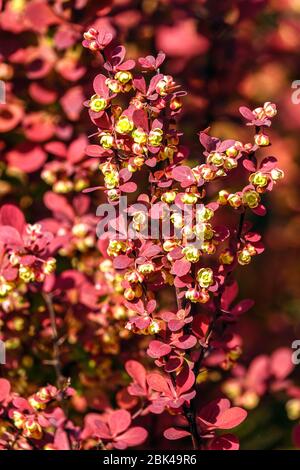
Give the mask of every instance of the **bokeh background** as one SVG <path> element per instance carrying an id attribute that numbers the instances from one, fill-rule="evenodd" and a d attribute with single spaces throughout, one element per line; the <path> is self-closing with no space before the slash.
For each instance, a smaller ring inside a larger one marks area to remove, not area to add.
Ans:
<path id="1" fill-rule="evenodd" d="M 255 221 L 255 225 L 262 233 L 268 248 L 262 256 L 256 257 L 252 264 L 239 272 L 241 296 L 255 298 L 255 307 L 241 319 L 239 329 L 244 341 L 241 363 L 247 367 L 256 355 L 272 353 L 277 348 L 290 347 L 293 340 L 300 339 L 300 236 L 299 150 L 300 146 L 300 105 L 292 102 L 292 82 L 300 79 L 300 0 L 99 0 L 48 0 L 9 0 L 2 2 L 0 17 L 0 79 L 6 83 L 6 105 L 0 105 L 0 202 L 15 202 L 22 208 L 29 221 L 43 216 L 42 196 L 50 188 L 59 193 L 79 192 L 96 178 L 90 165 L 84 163 L 85 138 L 91 131 L 89 120 L 81 102 L 91 94 L 91 80 L 99 68 L 99 61 L 81 45 L 82 33 L 89 27 L 105 28 L 126 45 L 129 57 L 136 58 L 163 50 L 167 56 L 163 71 L 173 75 L 187 92 L 181 122 L 185 139 L 191 147 L 191 159 L 197 161 L 200 150 L 197 133 L 211 125 L 211 133 L 223 139 L 251 140 L 251 129 L 241 125 L 238 109 L 242 104 L 253 108 L 267 101 L 275 102 L 279 110 L 271 132 L 272 147 L 265 150 L 265 154 L 277 156 L 286 177 L 267 198 L 268 216 Z M 286 398 L 278 394 L 267 393 L 254 408 L 239 432 L 242 449 L 292 448 L 291 432 L 296 420 L 289 419 L 286 407 Z M 68 148 L 73 141 L 77 141 L 76 156 L 64 167 L 66 161 L 52 154 L 50 142 L 60 141 Z M 60 164 L 55 182 L 48 180 L 45 170 L 57 160 Z M 300 384 L 300 364 L 292 373 L 296 383 Z M 73 187 L 67 186 L 70 179 Z"/>

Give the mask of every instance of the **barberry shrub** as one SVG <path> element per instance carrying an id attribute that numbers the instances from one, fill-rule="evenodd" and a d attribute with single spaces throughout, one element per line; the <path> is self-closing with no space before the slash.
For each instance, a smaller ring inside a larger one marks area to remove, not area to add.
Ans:
<path id="1" fill-rule="evenodd" d="M 115 271 L 121 275 L 125 308 L 134 313 L 125 326 L 133 334 L 149 336 L 147 352 L 157 369 L 147 371 L 141 363 L 134 360 L 127 361 L 125 367 L 133 382 L 128 388 L 128 394 L 139 398 L 139 408 L 135 413 L 141 415 L 152 413 L 159 414 L 169 410 L 174 417 L 174 425 L 164 430 L 165 439 L 174 440 L 190 437 L 194 449 L 238 449 L 238 439 L 232 434 L 218 434 L 217 430 L 230 430 L 243 422 L 247 414 L 243 408 L 231 405 L 228 399 L 220 397 L 205 404 L 199 387 L 211 368 L 229 369 L 240 354 L 238 342 L 234 338 L 234 326 L 240 316 L 252 307 L 254 301 L 245 299 L 232 306 L 237 293 L 236 272 L 264 250 L 260 234 L 253 230 L 248 215 L 264 216 L 267 211 L 262 201 L 265 195 L 284 176 L 273 156 L 258 160 L 259 148 L 271 145 L 267 130 L 277 112 L 275 104 L 267 101 L 262 107 L 252 110 L 241 106 L 240 111 L 248 126 L 254 126 L 254 141 L 244 143 L 233 139 L 221 140 L 210 135 L 208 129 L 199 133 L 200 146 L 197 166 L 188 165 L 189 148 L 183 143 L 177 121 L 182 108 L 182 99 L 186 94 L 171 76 L 161 72 L 165 56 L 161 51 L 157 57 L 148 56 L 135 61 L 126 58 L 126 47 L 113 44 L 111 34 L 91 29 L 85 33 L 83 45 L 103 57 L 103 71 L 93 79 L 94 94 L 85 104 L 89 109 L 89 115 L 96 128 L 86 154 L 99 160 L 99 168 L 103 177 L 103 185 L 84 191 L 103 190 L 109 203 L 116 209 L 113 215 L 102 219 L 98 234 L 107 245 L 107 254 L 112 258 Z M 232 177 L 240 171 L 239 187 L 232 189 Z M 132 194 L 125 210 L 120 202 L 128 193 Z M 164 293 L 172 292 L 173 302 L 166 303 Z M 220 224 L 220 220 L 228 220 L 228 224 Z"/>
<path id="2" fill-rule="evenodd" d="M 0 239 L 1 261 L 0 290 L 1 337 L 6 347 L 5 378 L 0 378 L 0 448 L 18 450 L 124 449 L 136 446 L 218 450 L 239 449 L 239 438 L 230 431 L 245 421 L 248 411 L 256 407 L 265 394 L 285 392 L 288 397 L 287 411 L 292 420 L 299 418 L 299 389 L 288 378 L 293 369 L 289 350 L 281 347 L 270 356 L 258 355 L 247 368 L 238 363 L 242 350 L 242 339 L 235 328 L 239 318 L 253 306 L 253 299 L 238 300 L 238 274 L 264 249 L 260 234 L 252 228 L 255 217 L 266 215 L 265 195 L 283 175 L 273 156 L 260 158 L 259 149 L 270 146 L 269 128 L 277 106 L 269 102 L 256 109 L 240 108 L 241 116 L 254 131 L 253 143 L 212 137 L 209 129 L 199 132 L 199 151 L 192 157 L 178 124 L 186 93 L 171 75 L 163 74 L 165 55 L 141 57 L 137 62 L 125 58 L 126 52 L 106 30 L 89 29 L 84 35 L 83 46 L 91 50 L 103 70 L 92 80 L 93 94 L 85 103 L 95 130 L 91 136 L 87 136 L 86 123 L 73 133 L 69 125 L 56 125 L 43 113 L 28 115 L 24 124 L 26 138 L 36 143 L 27 147 L 24 142 L 6 154 L 8 162 L 28 174 L 41 168 L 41 179 L 52 188 L 43 194 L 43 207 L 49 215 L 29 225 L 20 209 L 5 203 L 0 210 Z M 80 78 L 84 73 L 73 50 L 71 55 L 63 58 L 56 68 L 65 79 L 75 80 L 74 74 Z M 53 67 L 53 51 L 43 44 L 28 54 L 16 54 L 15 63 L 32 62 L 42 54 L 44 66 Z M 78 97 L 83 94 L 74 88 L 61 101 L 70 121 L 79 120 Z M 56 94 L 34 82 L 30 87 L 31 98 L 44 105 L 55 103 Z M 36 2 L 43 13 L 42 29 L 60 22 L 41 2 Z M 55 40 L 60 50 L 73 39 L 59 27 Z M 28 26 L 28 8 L 24 15 L 7 5 L 5 16 L 23 18 L 25 31 Z M 17 101 L 11 108 L 12 129 L 22 119 Z M 47 76 L 47 70 L 31 70 L 28 65 L 29 80 Z M 299 446 L 299 424 L 294 430 L 294 444 Z M 46 163 L 46 152 L 52 158 Z M 95 205 L 100 203 L 95 217 Z"/>

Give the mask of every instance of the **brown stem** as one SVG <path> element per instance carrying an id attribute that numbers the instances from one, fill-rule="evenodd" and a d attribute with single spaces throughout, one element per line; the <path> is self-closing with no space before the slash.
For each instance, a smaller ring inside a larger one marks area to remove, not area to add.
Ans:
<path id="1" fill-rule="evenodd" d="M 52 363 L 54 367 L 56 375 L 58 388 L 62 388 L 61 387 L 65 381 L 65 378 L 62 372 L 62 367 L 60 357 L 59 338 L 56 323 L 56 316 L 55 311 L 53 306 L 52 297 L 50 293 L 44 293 L 43 296 L 45 303 L 47 307 L 51 324 L 53 343 L 53 359 Z"/>

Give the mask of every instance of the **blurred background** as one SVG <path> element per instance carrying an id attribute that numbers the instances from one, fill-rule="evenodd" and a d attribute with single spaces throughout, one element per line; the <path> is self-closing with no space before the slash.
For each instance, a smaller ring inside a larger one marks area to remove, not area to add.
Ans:
<path id="1" fill-rule="evenodd" d="M 269 101 L 275 102 L 279 110 L 271 131 L 272 146 L 261 153 L 276 156 L 286 177 L 266 200 L 268 216 L 254 220 L 254 225 L 263 235 L 268 250 L 245 269 L 240 269 L 240 296 L 255 298 L 255 307 L 242 318 L 239 329 L 244 341 L 241 363 L 247 367 L 256 355 L 271 353 L 278 348 L 290 348 L 293 340 L 300 339 L 300 236 L 299 150 L 300 146 L 300 103 L 292 102 L 292 83 L 300 78 L 300 0 L 99 0 L 48 0 L 3 0 L 0 16 L 0 79 L 6 83 L 6 105 L 0 105 L 0 202 L 15 202 L 24 210 L 29 221 L 41 217 L 42 195 L 50 188 L 59 193 L 79 192 L 93 181 L 93 170 L 84 163 L 85 136 L 91 133 L 89 119 L 81 104 L 91 93 L 91 80 L 99 68 L 99 62 L 81 44 L 82 33 L 90 27 L 105 28 L 126 45 L 129 57 L 136 58 L 164 51 L 168 57 L 163 66 L 163 73 L 172 74 L 188 93 L 185 99 L 181 122 L 185 139 L 191 147 L 190 159 L 196 162 L 201 150 L 196 132 L 211 126 L 211 134 L 223 138 L 233 138 L 246 142 L 252 140 L 252 130 L 241 125 L 238 107 L 243 105 L 253 108 Z M 242 448 L 271 449 L 292 447 L 291 432 L 298 415 L 288 416 L 284 399 L 279 392 L 275 395 L 268 392 L 254 408 L 239 432 Z M 80 137 L 76 156 L 65 169 L 65 160 L 54 155 L 48 142 L 61 141 L 67 147 Z M 58 165 L 55 181 L 45 175 L 45 168 L 54 162 Z M 299 385 L 300 365 L 292 373 Z"/>

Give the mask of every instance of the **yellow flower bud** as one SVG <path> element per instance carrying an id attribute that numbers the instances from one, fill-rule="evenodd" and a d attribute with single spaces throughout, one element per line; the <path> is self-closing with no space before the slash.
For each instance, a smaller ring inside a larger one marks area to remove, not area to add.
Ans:
<path id="1" fill-rule="evenodd" d="M 267 135 L 263 133 L 259 133 L 260 134 L 256 134 L 254 137 L 255 144 L 259 146 L 266 146 L 270 145 L 270 141 L 268 135 Z"/>
<path id="2" fill-rule="evenodd" d="M 108 189 L 115 189 L 119 184 L 119 175 L 117 171 L 115 172 L 113 172 L 105 174 L 104 181 L 105 187 Z"/>
<path id="3" fill-rule="evenodd" d="M 163 138 L 163 130 L 159 128 L 155 128 L 150 131 L 148 138 L 148 142 L 152 147 L 160 146 L 161 143 Z"/>
<path id="4" fill-rule="evenodd" d="M 227 157 L 231 158 L 235 158 L 238 154 L 238 149 L 234 146 L 232 146 L 228 148 L 225 152 Z"/>
<path id="5" fill-rule="evenodd" d="M 182 249 L 182 253 L 183 253 L 186 260 L 190 262 L 195 263 L 199 261 L 201 254 L 200 250 L 193 246 L 187 246 Z"/>
<path id="6" fill-rule="evenodd" d="M 101 133 L 99 137 L 100 137 L 100 145 L 104 148 L 109 149 L 113 146 L 114 142 L 114 138 L 113 137 L 110 133 L 106 132 L 102 132 L 104 133 Z"/>
<path id="7" fill-rule="evenodd" d="M 214 215 L 214 211 L 211 209 L 207 207 L 203 207 L 203 208 L 197 211 L 197 221 L 206 222 L 210 220 Z"/>
<path id="8" fill-rule="evenodd" d="M 149 262 L 147 263 L 145 263 L 138 266 L 138 272 L 139 272 L 144 275 L 153 273 L 155 271 L 155 267 L 153 263 Z"/>
<path id="9" fill-rule="evenodd" d="M 50 274 L 54 272 L 56 268 L 56 259 L 51 257 L 47 259 L 43 266 L 43 272 L 46 274 Z"/>
<path id="10" fill-rule="evenodd" d="M 195 204 L 198 200 L 198 195 L 193 193 L 184 193 L 181 197 L 181 201 L 185 204 Z"/>
<path id="11" fill-rule="evenodd" d="M 28 266 L 26 266 L 20 265 L 19 270 L 19 276 L 24 282 L 28 283 L 35 280 L 35 275 L 31 268 Z"/>
<path id="12" fill-rule="evenodd" d="M 227 199 L 228 202 L 232 207 L 237 208 L 241 206 L 242 202 L 242 197 L 238 194 L 229 194 L 228 198 Z"/>
<path id="13" fill-rule="evenodd" d="M 168 191 L 161 195 L 161 200 L 166 203 L 173 203 L 176 197 L 176 191 Z"/>
<path id="14" fill-rule="evenodd" d="M 105 82 L 109 89 L 114 93 L 120 93 L 122 90 L 122 86 L 120 82 L 120 81 L 113 79 L 108 78 Z"/>
<path id="15" fill-rule="evenodd" d="M 300 417 L 300 399 L 295 399 L 290 399 L 286 404 L 286 409 L 288 417 L 291 420 L 298 420 Z"/>
<path id="16" fill-rule="evenodd" d="M 163 243 L 163 247 L 164 251 L 169 252 L 171 251 L 178 246 L 178 241 L 171 240 L 167 240 Z"/>
<path id="17" fill-rule="evenodd" d="M 229 195 L 228 191 L 224 190 L 220 190 L 222 191 L 219 191 L 218 197 L 218 201 L 217 202 L 221 205 L 225 205 L 227 204 L 227 200 Z"/>
<path id="18" fill-rule="evenodd" d="M 266 115 L 266 116 L 271 118 L 274 117 L 277 113 L 276 105 L 273 103 L 269 102 L 265 102 L 263 108 Z"/>
<path id="19" fill-rule="evenodd" d="M 214 281 L 214 279 L 213 272 L 211 268 L 201 268 L 197 273 L 197 280 L 199 284 L 202 288 L 207 288 L 212 285 L 213 285 Z"/>
<path id="20" fill-rule="evenodd" d="M 218 167 L 223 165 L 224 161 L 224 154 L 216 152 L 209 154 L 209 156 L 207 158 L 207 163 L 210 163 Z"/>
<path id="21" fill-rule="evenodd" d="M 250 263 L 251 261 L 251 256 L 248 250 L 244 248 L 243 250 L 239 251 L 238 250 L 237 257 L 238 263 L 241 265 L 246 265 Z"/>
<path id="22" fill-rule="evenodd" d="M 184 226 L 184 222 L 183 217 L 180 213 L 174 212 L 170 217 L 171 222 L 173 223 L 175 228 L 182 228 Z"/>
<path id="23" fill-rule="evenodd" d="M 226 158 L 224 161 L 224 168 L 228 170 L 231 170 L 237 167 L 238 165 L 238 161 L 233 158 Z"/>
<path id="24" fill-rule="evenodd" d="M 149 334 L 155 334 L 159 333 L 159 332 L 161 329 L 161 327 L 158 321 L 153 320 L 149 326 L 148 325 L 148 330 Z"/>
<path id="25" fill-rule="evenodd" d="M 43 434 L 42 429 L 39 423 L 30 417 L 29 419 L 27 419 L 23 427 L 23 433 L 25 437 L 32 438 L 37 440 L 41 439 Z"/>
<path id="26" fill-rule="evenodd" d="M 271 179 L 272 177 L 273 181 L 277 181 L 283 178 L 284 177 L 284 173 L 281 169 L 275 168 L 271 170 Z"/>
<path id="27" fill-rule="evenodd" d="M 117 79 L 120 83 L 125 84 L 129 82 L 133 78 L 131 72 L 127 71 L 118 71 L 115 75 L 115 79 Z"/>
<path id="28" fill-rule="evenodd" d="M 230 250 L 226 250 L 221 253 L 220 252 L 219 258 L 219 262 L 222 264 L 230 265 L 234 260 L 234 257 Z"/>
<path id="29" fill-rule="evenodd" d="M 133 130 L 132 134 L 131 134 L 134 141 L 135 142 L 139 144 L 142 144 L 147 142 L 147 134 L 142 128 L 138 128 Z"/>

